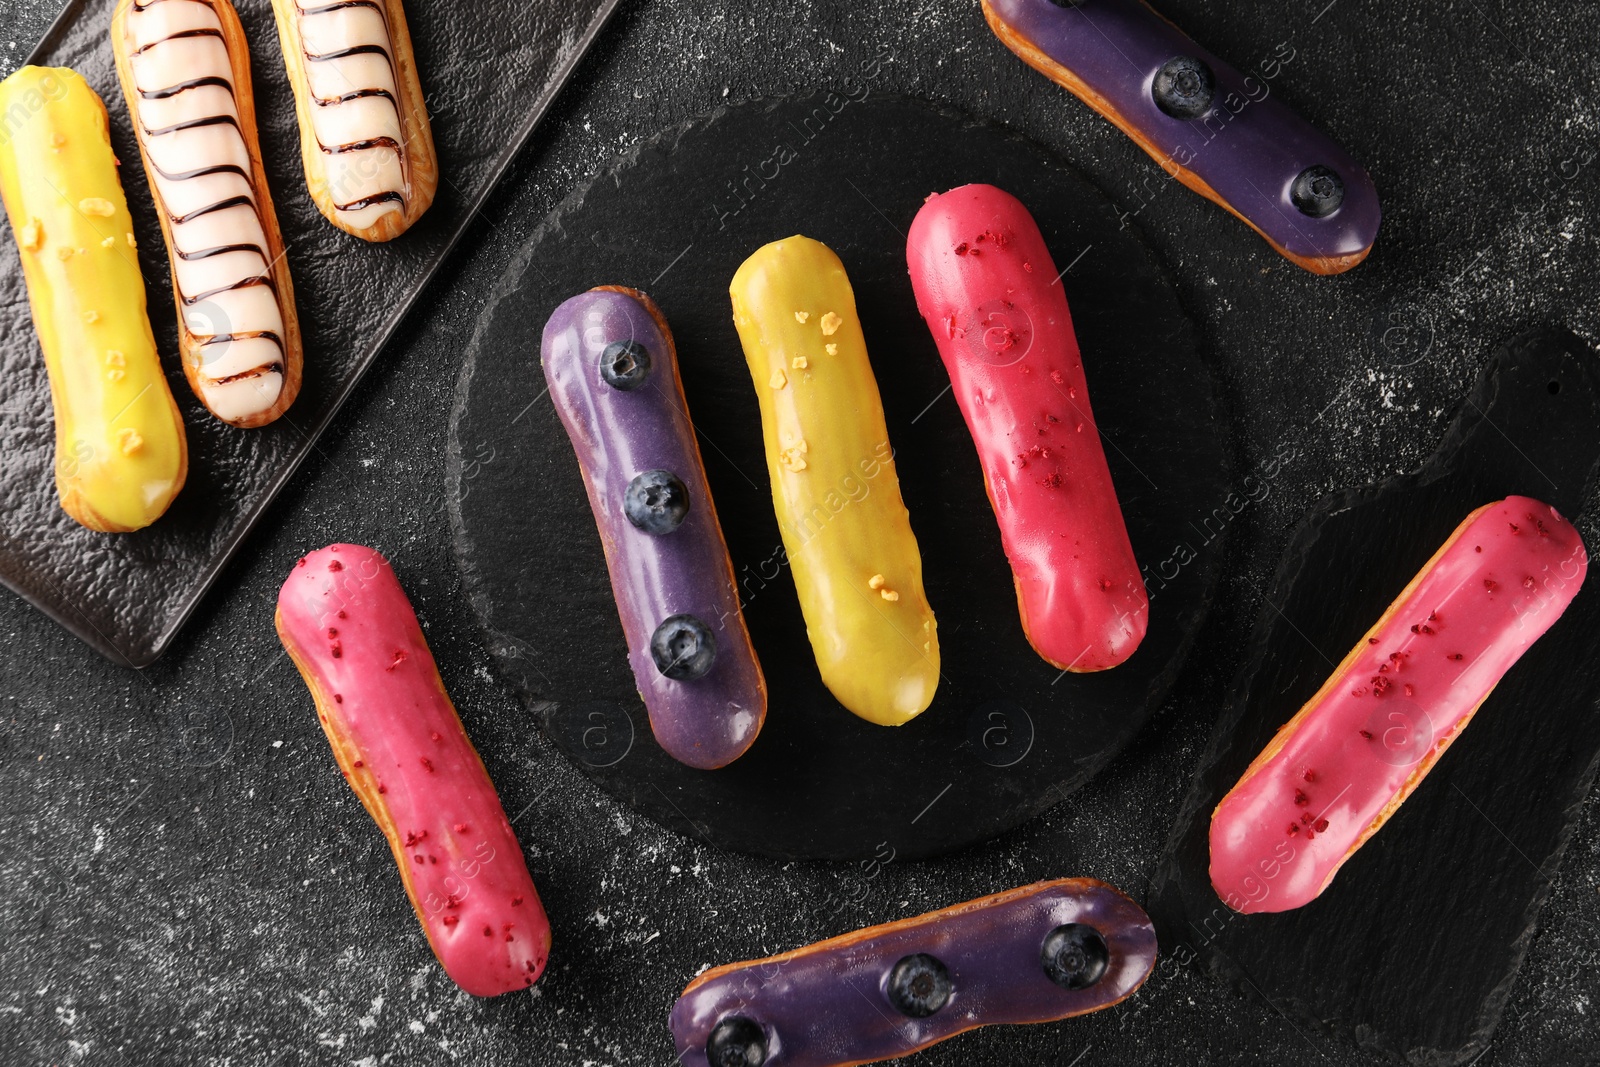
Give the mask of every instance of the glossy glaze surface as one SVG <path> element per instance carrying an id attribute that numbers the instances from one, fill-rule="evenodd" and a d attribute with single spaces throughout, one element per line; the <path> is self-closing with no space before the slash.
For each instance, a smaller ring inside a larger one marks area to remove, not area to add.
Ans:
<path id="1" fill-rule="evenodd" d="M 276 418 L 292 401 L 300 383 L 300 341 L 283 244 L 260 163 L 246 43 L 230 0 L 121 0 L 114 14 L 111 33 L 123 89 L 168 247 L 187 374 L 199 398 L 219 419 L 240 426 L 259 426 Z"/>
<path id="2" fill-rule="evenodd" d="M 55 424 L 55 479 L 61 507 L 80 524 L 106 533 L 143 529 L 162 515 L 183 485 L 188 471 L 185 430 L 161 367 L 150 325 L 129 212 L 109 140 L 107 114 L 98 94 L 72 69 L 28 66 L 0 82 L 0 115 L 8 116 L 0 138 L 0 189 L 18 246 L 34 324 L 48 373 Z"/>
<path id="3" fill-rule="evenodd" d="M 763 246 L 742 263 L 730 285 L 733 313 L 761 409 L 767 465 L 780 529 L 821 678 L 840 703 L 862 718 L 885 725 L 902 724 L 928 707 L 939 681 L 939 654 L 935 618 L 923 590 L 921 558 L 900 490 L 878 390 L 844 266 L 828 246 L 800 235 Z"/>
<path id="4" fill-rule="evenodd" d="M 955 398 L 977 446 L 988 492 L 1013 571 L 1024 629 L 1039 655 L 1062 669 L 1083 672 L 1113 668 L 1135 652 L 1148 626 L 1148 596 L 1129 540 L 1093 413 L 1083 364 L 1060 276 L 1033 218 L 1018 200 L 992 185 L 968 185 L 930 197 L 912 221 L 906 257 L 916 299 L 950 375 Z"/>
<path id="5" fill-rule="evenodd" d="M 1214 811 L 1209 835 L 1211 883 L 1232 909 L 1245 913 L 1278 912 L 1302 906 L 1322 894 L 1342 864 L 1401 806 L 1522 653 L 1559 618 L 1583 583 L 1587 564 L 1585 548 L 1575 528 L 1550 507 L 1529 497 L 1510 497 L 1472 512 L 1306 704 L 1281 730 Z"/>
<path id="6" fill-rule="evenodd" d="M 681 1062 L 688 1067 L 707 1065 L 706 1044 L 713 1030 L 728 1018 L 745 1018 L 760 1028 L 771 1067 L 835 1067 L 903 1056 L 978 1026 L 1047 1022 L 1115 1005 L 1138 989 L 1154 967 L 1157 951 L 1155 931 L 1144 911 L 1113 887 L 1092 879 L 1060 879 L 1036 883 L 912 918 L 863 929 L 773 957 L 713 968 L 690 982 L 672 1008 L 669 1023 Z M 1044 946 L 1056 929 L 1069 923 L 1090 926 L 1110 952 L 1104 972 L 1086 988 L 1068 990 L 1050 978 L 1040 958 Z M 917 953 L 932 956 L 949 972 L 950 992 L 942 1007 L 923 1017 L 910 1017 L 895 1007 L 887 979 L 898 962 Z"/>
<path id="7" fill-rule="evenodd" d="M 461 988 L 476 996 L 493 996 L 532 985 L 543 971 L 550 950 L 550 926 L 498 796 L 450 701 L 414 612 L 388 561 L 378 552 L 360 545 L 334 544 L 299 559 L 279 593 L 275 622 L 278 634 L 313 695 L 320 720 L 344 776 L 386 836 L 416 914 L 442 967 Z"/>
<path id="8" fill-rule="evenodd" d="M 726 765 L 747 750 L 760 731 L 766 712 L 766 689 L 742 614 L 732 566 L 717 517 L 682 388 L 673 341 L 652 302 L 632 290 L 595 289 L 562 302 L 545 325 L 540 355 L 549 392 L 577 455 L 610 573 L 612 588 L 629 647 L 629 661 L 658 743 L 673 757 L 691 766 L 709 769 Z M 707 674 L 690 679 L 668 678 L 651 655 L 652 636 L 665 619 L 690 614 L 711 628 L 717 652 Z M 624 510 L 628 487 L 640 473 L 658 470 L 674 473 L 687 491 L 688 509 L 675 529 L 650 534 L 630 521 Z M 602 372 L 602 357 L 616 345 L 639 344 L 647 354 L 648 366 L 627 389 L 608 384 Z"/>
<path id="9" fill-rule="evenodd" d="M 1268 61 L 1265 73 L 1246 76 L 1203 48 L 1141 0 L 1086 0 L 1065 5 L 1050 0 L 982 0 L 990 26 L 1008 47 L 1122 129 L 1173 177 L 1242 218 L 1292 262 L 1317 274 L 1337 273 L 1355 266 L 1370 252 L 1382 217 L 1376 190 L 1365 169 L 1339 145 L 1282 104 L 1274 77 L 1285 64 L 1279 57 Z M 1177 56 L 1201 60 L 1216 82 L 1210 104 L 1195 118 L 1176 117 L 1161 110 L 1152 94 L 1152 85 L 1164 65 Z M 1292 193 L 1297 177 L 1313 166 L 1331 167 L 1343 182 L 1343 202 L 1335 211 L 1317 219 L 1296 207 Z"/>

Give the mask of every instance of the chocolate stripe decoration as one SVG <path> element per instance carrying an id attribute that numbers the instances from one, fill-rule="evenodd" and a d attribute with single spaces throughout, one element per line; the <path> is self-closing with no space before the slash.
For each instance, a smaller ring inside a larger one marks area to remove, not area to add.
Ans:
<path id="1" fill-rule="evenodd" d="M 161 178 L 171 182 L 178 182 L 216 174 L 234 174 L 248 181 L 249 176 L 242 166 L 230 164 L 208 166 L 180 172 L 170 172 L 156 164 L 152 164 L 153 168 Z M 169 212 L 168 217 L 177 221 Z"/>
<path id="2" fill-rule="evenodd" d="M 261 253 L 260 247 L 254 244 L 233 244 L 212 247 L 193 252 L 186 252 L 179 250 L 176 254 L 185 261 L 195 261 L 233 252 L 248 251 Z M 212 338 L 213 344 L 220 338 Z"/>
<path id="3" fill-rule="evenodd" d="M 161 39 L 135 49 L 130 54 L 134 56 L 142 55 L 159 45 L 174 40 L 201 37 L 215 37 L 220 39 L 222 35 L 220 30 L 200 29 L 174 33 Z"/>
<path id="4" fill-rule="evenodd" d="M 219 339 L 234 340 L 253 338 L 267 338 L 281 345 L 281 337 L 276 333 L 272 331 L 255 331 L 249 332 L 223 335 L 219 335 Z"/>
<path id="5" fill-rule="evenodd" d="M 344 58 L 357 55 L 371 54 L 382 55 L 392 63 L 387 47 L 380 45 L 360 45 L 325 53 L 314 54 L 308 51 L 304 54 L 307 59 L 314 62 L 322 62 Z"/>
<path id="6" fill-rule="evenodd" d="M 183 223 L 210 213 L 238 206 L 253 206 L 252 200 L 247 196 L 234 196 L 197 209 L 186 214 L 172 217 L 173 223 Z"/>
<path id="7" fill-rule="evenodd" d="M 326 107 L 364 98 L 377 97 L 388 99 L 392 105 L 395 99 L 391 93 L 383 89 L 373 88 L 369 89 L 359 89 L 330 98 L 312 97 L 313 101 L 317 106 Z"/>
<path id="8" fill-rule="evenodd" d="M 222 293 L 255 286 L 271 286 L 270 280 L 264 276 L 246 279 L 189 296 L 180 297 L 186 306 L 192 306 Z"/>
<path id="9" fill-rule="evenodd" d="M 380 193 L 354 201 L 344 207 L 348 210 L 355 211 L 365 207 L 381 203 L 392 202 L 404 205 L 404 197 L 398 192 L 391 191 Z"/>
<path id="10" fill-rule="evenodd" d="M 239 122 L 231 115 L 216 115 L 186 120 L 166 126 L 152 129 L 141 125 L 141 129 L 147 137 L 161 136 L 183 130 L 207 126 L 228 124 L 237 127 Z"/>
<path id="11" fill-rule="evenodd" d="M 253 370 L 220 378 L 212 379 L 219 385 L 226 385 L 238 381 L 253 378 L 266 373 L 282 373 L 283 367 L 282 362 L 275 362 Z M 268 335 L 275 339 L 277 335 Z"/>
<path id="12" fill-rule="evenodd" d="M 173 86 L 157 90 L 140 90 L 139 94 L 142 99 L 166 99 L 192 89 L 208 86 L 213 86 L 225 89 L 231 96 L 233 92 L 232 83 L 225 79 L 216 77 L 202 77 L 188 80 Z"/>
<path id="13" fill-rule="evenodd" d="M 343 0 L 334 3 L 311 8 L 300 7 L 301 14 L 309 16 L 323 14 L 343 9 L 359 7 L 366 7 L 381 11 L 380 5 L 373 0 Z"/>
<path id="14" fill-rule="evenodd" d="M 360 151 L 378 147 L 388 147 L 398 152 L 402 150 L 400 145 L 395 139 L 388 137 L 379 137 L 370 139 L 354 141 L 332 147 L 322 146 L 322 152 L 329 154 L 339 154 L 347 152 Z"/>

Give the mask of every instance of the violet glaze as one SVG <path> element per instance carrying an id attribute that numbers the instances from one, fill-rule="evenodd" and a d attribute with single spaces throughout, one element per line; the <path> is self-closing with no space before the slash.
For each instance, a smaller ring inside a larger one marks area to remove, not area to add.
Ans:
<path id="1" fill-rule="evenodd" d="M 629 649 L 629 661 L 657 741 L 666 752 L 684 764 L 701 769 L 721 768 L 744 753 L 759 734 L 766 712 L 765 683 L 743 619 L 732 566 L 716 514 L 682 388 L 672 339 L 652 302 L 633 290 L 597 288 L 569 299 L 557 308 L 543 329 L 542 364 L 550 395 L 575 450 L 606 556 L 614 595 Z M 670 616 L 690 614 L 710 628 L 717 650 L 708 672 L 693 679 L 670 679 L 658 667 L 650 648 L 655 629 Z M 636 527 L 624 513 L 624 495 L 635 476 L 654 470 L 672 471 L 688 490 L 688 513 L 674 530 L 653 534 Z M 650 372 L 634 388 L 617 388 L 603 378 L 600 359 L 610 345 L 633 341 L 650 355 Z"/>
<path id="2" fill-rule="evenodd" d="M 768 1067 L 836 1067 L 903 1056 L 980 1025 L 1048 1022 L 1109 1007 L 1133 993 L 1152 971 L 1157 953 L 1156 934 L 1144 910 L 1113 887 L 1092 879 L 1059 879 L 1026 886 L 908 919 L 863 929 L 776 956 L 712 969 L 691 982 L 673 1006 L 669 1020 L 680 1062 L 687 1067 L 708 1067 L 706 1045 L 717 1025 L 733 1018 L 746 1018 L 761 1029 Z M 1094 983 L 1079 989 L 1066 989 L 1049 978 L 1040 959 L 1044 943 L 1054 930 L 1069 923 L 1093 927 L 1109 951 L 1105 970 Z M 888 975 L 899 960 L 919 952 L 933 956 L 947 968 L 951 982 L 949 1001 L 929 1016 L 912 1018 L 896 1009 L 887 991 Z"/>
<path id="3" fill-rule="evenodd" d="M 1337 143 L 1299 117 L 1280 101 L 1272 83 L 1286 59 L 1269 56 L 1261 74 L 1245 75 L 1211 54 L 1141 0 L 1084 0 L 1064 6 L 1050 0 L 982 0 L 992 30 L 1021 58 L 1074 93 L 1129 135 L 1171 175 L 1236 214 L 1291 260 L 1314 273 L 1335 274 L 1358 264 L 1371 249 L 1382 217 L 1376 190 L 1366 170 Z M 1193 119 L 1175 118 L 1156 105 L 1151 86 L 1163 65 L 1179 55 L 1202 60 L 1216 80 L 1210 106 Z M 1312 217 L 1296 206 L 1291 191 L 1298 176 L 1315 165 L 1331 168 L 1343 181 L 1343 203 L 1324 217 Z"/>

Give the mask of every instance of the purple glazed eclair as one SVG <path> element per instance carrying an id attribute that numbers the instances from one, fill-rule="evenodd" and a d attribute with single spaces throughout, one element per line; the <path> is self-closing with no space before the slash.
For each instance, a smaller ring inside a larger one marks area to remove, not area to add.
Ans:
<path id="1" fill-rule="evenodd" d="M 1313 274 L 1337 274 L 1365 260 L 1375 239 L 1381 214 L 1376 190 L 1367 172 L 1338 144 L 1294 114 L 1271 93 L 1270 80 L 1292 56 L 1276 56 L 1264 63 L 1262 76 L 1246 76 L 1208 52 L 1141 0 L 982 0 L 986 18 L 996 35 L 1026 62 L 1069 90 L 1127 134 L 1174 178 L 1223 207 L 1257 231 L 1282 255 Z"/>
<path id="2" fill-rule="evenodd" d="M 681 384 L 673 340 L 660 310 L 640 291 L 606 285 L 576 296 L 557 307 L 542 332 L 542 365 L 554 403 L 575 450 L 603 546 L 636 682 L 658 743 L 671 756 L 692 768 L 715 769 L 734 761 L 750 747 L 763 725 L 767 700 L 764 680 L 740 610 L 734 573 L 709 489 Z"/>
<path id="3" fill-rule="evenodd" d="M 1093 879 L 1061 879 L 1036 883 L 912 918 L 860 930 L 776 956 L 714 968 L 695 978 L 677 999 L 668 1021 L 684 1067 L 778 1067 L 841 1067 L 903 1056 L 978 1026 L 1049 1022 L 1118 1004 L 1140 987 L 1153 968 L 1157 952 L 1156 934 L 1145 912 L 1115 888 Z"/>

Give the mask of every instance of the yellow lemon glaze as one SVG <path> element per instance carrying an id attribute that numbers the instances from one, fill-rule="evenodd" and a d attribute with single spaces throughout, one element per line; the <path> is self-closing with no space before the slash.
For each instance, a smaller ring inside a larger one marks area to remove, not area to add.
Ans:
<path id="1" fill-rule="evenodd" d="M 924 592 L 920 554 L 900 491 L 879 395 L 845 269 L 831 248 L 797 235 L 759 248 L 736 272 L 730 290 L 735 321 L 760 403 L 767 460 L 776 513 L 821 677 L 835 697 L 855 715 L 882 725 L 900 725 L 926 709 L 938 685 L 940 663 L 935 618 Z"/>
<path id="2" fill-rule="evenodd" d="M 56 431 L 55 480 L 63 509 L 84 526 L 104 532 L 127 532 L 145 527 L 161 516 L 183 485 L 188 464 L 183 424 L 161 368 L 146 310 L 144 282 L 137 261 L 130 216 L 109 139 L 107 114 L 99 95 L 72 69 L 28 66 L 0 81 L 0 188 L 19 248 L 33 317 L 49 376 Z"/>

